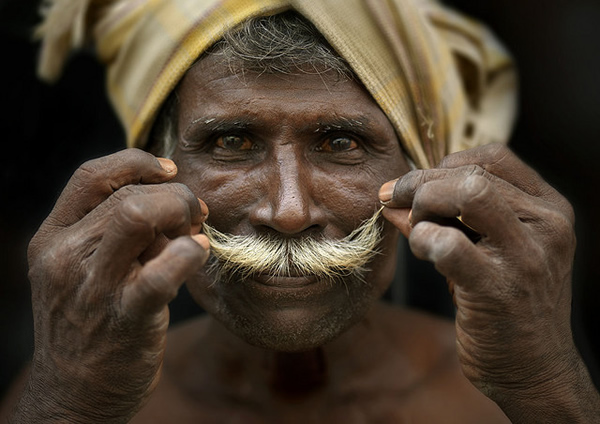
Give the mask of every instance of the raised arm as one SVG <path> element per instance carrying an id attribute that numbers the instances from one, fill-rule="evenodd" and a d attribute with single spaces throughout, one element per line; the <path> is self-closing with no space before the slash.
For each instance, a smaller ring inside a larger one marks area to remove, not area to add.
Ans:
<path id="1" fill-rule="evenodd" d="M 575 244 L 573 210 L 567 201 L 504 146 L 491 145 L 447 156 L 435 169 L 414 171 L 382 187 L 379 198 L 387 204 L 383 214 L 409 237 L 410 247 L 417 257 L 431 261 L 447 279 L 456 307 L 457 348 L 464 374 L 477 388 L 499 405 L 514 423 L 600 423 L 600 397 L 574 344 L 570 325 L 571 303 L 571 275 Z M 480 236 L 473 240 L 455 225 L 457 216 Z"/>
<path id="2" fill-rule="evenodd" d="M 28 252 L 35 328 L 35 348 L 29 380 L 10 423 L 123 423 L 128 421 L 149 397 L 159 378 L 168 322 L 168 302 L 174 298 L 180 285 L 206 261 L 208 244 L 205 236 L 197 234 L 207 212 L 206 206 L 183 185 L 167 183 L 177 172 L 174 163 L 137 150 L 128 150 L 83 164 L 68 183 L 56 205 L 31 242 Z"/>

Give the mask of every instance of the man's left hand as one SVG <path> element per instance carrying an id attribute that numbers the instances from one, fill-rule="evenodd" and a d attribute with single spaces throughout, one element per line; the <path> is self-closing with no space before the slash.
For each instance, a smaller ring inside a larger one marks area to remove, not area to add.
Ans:
<path id="1" fill-rule="evenodd" d="M 490 145 L 449 155 L 434 169 L 413 171 L 381 188 L 380 196 L 386 205 L 383 214 L 408 237 L 411 249 L 418 258 L 433 262 L 437 270 L 446 277 L 456 306 L 457 350 L 464 374 L 480 390 L 499 404 L 514 422 L 531 422 L 525 416 L 536 413 L 536 407 L 526 412 L 518 400 L 526 398 L 529 408 L 539 399 L 540 408 L 548 399 L 559 399 L 557 409 L 568 409 L 577 399 L 569 396 L 568 386 L 580 384 L 578 366 L 585 369 L 573 342 L 570 323 L 571 301 L 571 276 L 575 245 L 573 210 L 568 201 L 504 146 Z M 472 230 L 479 234 L 476 240 L 467 236 Z M 471 229 L 461 231 L 462 223 Z"/>

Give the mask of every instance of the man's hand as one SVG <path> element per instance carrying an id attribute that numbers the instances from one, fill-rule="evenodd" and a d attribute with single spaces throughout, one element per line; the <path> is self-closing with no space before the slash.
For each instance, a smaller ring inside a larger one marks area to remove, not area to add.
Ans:
<path id="1" fill-rule="evenodd" d="M 72 422 L 99 423 L 126 422 L 142 405 L 157 383 L 162 362 L 168 321 L 168 302 L 173 299 L 184 280 L 199 269 L 207 259 L 208 240 L 198 233 L 207 212 L 206 207 L 183 185 L 165 183 L 175 176 L 177 167 L 171 162 L 137 150 L 127 150 L 82 165 L 70 180 L 53 210 L 31 242 L 29 252 L 35 331 L 35 348 L 29 385 L 18 407 L 14 422 Z"/>
<path id="2" fill-rule="evenodd" d="M 581 408 L 593 413 L 598 399 L 572 340 L 570 323 L 571 301 L 571 273 L 575 246 L 573 210 L 567 201 L 504 146 L 491 145 L 447 156 L 435 169 L 412 171 L 395 182 L 385 183 L 380 192 L 380 198 L 386 205 L 383 214 L 408 237 L 411 249 L 416 256 L 434 263 L 438 271 L 446 277 L 456 306 L 457 349 L 464 373 L 476 387 L 499 404 L 514 422 L 587 422 Z M 457 218 L 480 235 L 474 242 L 460 228 Z M 537 406 L 552 415 L 540 415 Z M 590 397 L 580 404 L 586 390 Z"/>

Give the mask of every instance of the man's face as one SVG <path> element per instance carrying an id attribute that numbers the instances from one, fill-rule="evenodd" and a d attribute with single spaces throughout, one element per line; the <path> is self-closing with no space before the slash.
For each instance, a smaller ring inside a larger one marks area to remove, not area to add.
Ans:
<path id="1" fill-rule="evenodd" d="M 398 140 L 389 121 L 367 92 L 354 81 L 342 80 L 335 74 L 280 75 L 247 73 L 234 75 L 212 55 L 202 60 L 187 73 L 179 88 L 179 143 L 173 157 L 179 168 L 178 179 L 192 189 L 210 208 L 208 223 L 220 231 L 237 235 L 262 234 L 276 235 L 283 239 L 308 237 L 338 239 L 347 235 L 379 208 L 378 191 L 381 184 L 408 171 L 408 166 L 401 153 Z M 280 277 L 263 275 L 240 282 L 235 280 L 213 284 L 204 272 L 188 282 L 188 288 L 198 303 L 234 333 L 253 344 L 276 350 L 305 350 L 325 343 L 362 318 L 368 309 L 389 285 L 394 272 L 397 231 L 386 223 L 381 250 L 385 253 L 374 258 L 364 282 L 351 281 L 334 283 L 303 275 Z"/>

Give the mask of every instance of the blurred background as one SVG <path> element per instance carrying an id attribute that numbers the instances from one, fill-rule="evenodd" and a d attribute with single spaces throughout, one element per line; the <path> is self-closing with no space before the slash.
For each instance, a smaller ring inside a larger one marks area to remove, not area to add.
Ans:
<path id="1" fill-rule="evenodd" d="M 576 342 L 599 386 L 600 320 L 597 310 L 600 305 L 600 212 L 600 61 L 600 3 L 596 0 L 546 0 L 542 3 L 517 0 L 454 0 L 447 3 L 487 23 L 514 55 L 521 76 L 520 115 L 510 146 L 571 201 L 576 209 L 578 246 L 574 274 L 573 320 Z M 0 375 L 0 398 L 11 380 L 31 355 L 33 343 L 29 285 L 27 279 L 26 250 L 29 240 L 50 210 L 60 191 L 72 173 L 83 161 L 122 149 L 124 145 L 124 135 L 105 97 L 103 68 L 89 54 L 80 54 L 73 57 L 62 79 L 55 86 L 48 86 L 36 80 L 35 67 L 38 46 L 31 41 L 32 29 L 38 20 L 36 0 L 0 0 L 0 82 L 0 132 L 4 161 L 0 169 L 1 200 L 0 205 Z M 444 283 L 429 266 L 408 258 L 406 273 L 410 284 L 401 290 L 401 296 L 411 305 L 446 315 L 453 314 Z M 173 320 L 178 320 L 198 310 L 183 292 L 172 308 Z"/>

